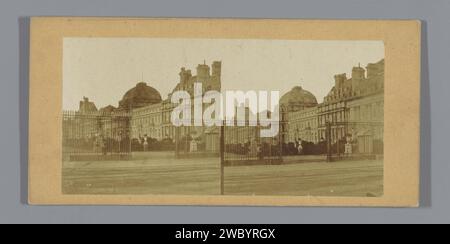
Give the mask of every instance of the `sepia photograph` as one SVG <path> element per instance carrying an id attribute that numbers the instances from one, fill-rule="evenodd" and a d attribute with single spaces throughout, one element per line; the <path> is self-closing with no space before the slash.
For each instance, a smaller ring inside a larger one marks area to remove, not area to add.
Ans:
<path id="1" fill-rule="evenodd" d="M 319 196 L 358 197 L 381 197 L 384 193 L 384 104 L 385 48 L 382 40 L 305 40 L 174 38 L 122 38 L 68 37 L 63 39 L 62 122 L 62 193 L 68 195 L 126 195 L 130 194 L 165 195 Z"/>
<path id="2" fill-rule="evenodd" d="M 297 224 L 334 224 L 445 223 L 450 221 L 449 168 L 446 146 L 450 133 L 448 97 L 450 86 L 448 81 L 450 2 L 445 0 L 377 0 L 319 0 L 280 1 L 128 0 L 19 0 L 0 2 L 2 43 L 0 52 L 2 115 L 0 145 L 0 224 L 154 224 L 146 233 L 150 240 L 205 242 L 228 240 L 286 242 L 301 237 Z"/>
<path id="3" fill-rule="evenodd" d="M 419 194 L 419 140 L 420 22 L 416 21 L 217 19 L 37 18 L 31 22 L 30 59 L 30 119 L 29 202 L 33 204 L 55 204 L 280 206 L 374 206 L 417 207 Z"/>

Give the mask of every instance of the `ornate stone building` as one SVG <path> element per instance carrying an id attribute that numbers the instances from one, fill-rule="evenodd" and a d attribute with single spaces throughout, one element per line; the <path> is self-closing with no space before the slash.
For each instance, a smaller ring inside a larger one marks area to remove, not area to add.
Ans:
<path id="1" fill-rule="evenodd" d="M 300 87 L 295 87 L 280 98 L 280 109 L 281 113 L 280 134 L 281 141 L 285 143 L 294 142 L 299 139 L 316 143 L 326 138 L 326 125 L 328 121 L 331 126 L 331 141 L 334 143 L 340 140 L 351 138 L 356 148 L 355 152 L 364 153 L 382 153 L 383 149 L 384 91 L 384 59 L 379 62 L 367 65 L 365 69 L 359 66 L 353 68 L 350 79 L 346 74 L 337 74 L 334 78 L 334 85 L 324 99 L 324 103 L 318 103 L 316 97 L 310 92 Z M 85 98 L 80 103 L 79 110 L 65 117 L 63 121 L 64 135 L 74 139 L 91 138 L 100 134 L 109 138 L 129 137 L 136 139 L 146 135 L 158 140 L 181 138 L 189 136 L 197 139 L 199 144 L 204 144 L 207 151 L 217 151 L 219 146 L 219 129 L 214 127 L 187 127 L 175 128 L 171 122 L 171 113 L 176 105 L 171 103 L 171 97 L 174 91 L 187 91 L 193 100 L 195 82 L 201 82 L 203 86 L 202 95 L 209 90 L 221 91 L 221 62 L 216 61 L 210 66 L 203 64 L 198 64 L 196 76 L 189 70 L 182 68 L 179 74 L 180 79 L 173 91 L 163 100 L 160 93 L 154 88 L 142 82 L 125 93 L 117 108 L 110 106 L 98 110 L 94 103 Z M 257 137 L 257 128 L 241 128 L 227 130 L 227 143 L 246 143 L 254 141 Z"/>
<path id="2" fill-rule="evenodd" d="M 381 153 L 383 141 L 383 117 L 384 111 L 383 107 L 384 95 L 384 59 L 376 63 L 368 64 L 366 69 L 359 66 L 352 69 L 352 78 L 347 78 L 345 74 L 340 74 L 335 76 L 335 85 L 324 99 L 324 103 L 320 104 L 318 109 L 319 125 L 319 137 L 325 137 L 326 122 L 331 122 L 331 138 L 333 143 L 348 136 L 352 138 L 352 141 L 358 143 L 357 148 L 359 153 Z"/>
<path id="3" fill-rule="evenodd" d="M 90 102 L 88 98 L 84 97 L 80 104 L 78 111 L 63 111 L 63 132 L 64 140 L 81 139 L 88 141 L 101 137 L 108 139 L 122 140 L 122 139 L 130 136 L 130 120 L 131 116 L 129 112 L 123 110 L 119 110 L 111 105 L 98 110 L 94 102 Z"/>
<path id="4" fill-rule="evenodd" d="M 101 120 L 98 116 L 100 112 L 94 102 L 90 101 L 88 97 L 83 97 L 83 100 L 79 102 L 79 107 L 78 111 L 65 111 L 63 115 L 63 134 L 66 139 L 85 139 L 87 140 L 94 137 L 98 133 Z"/>
<path id="5" fill-rule="evenodd" d="M 148 85 L 144 82 L 140 82 L 133 88 L 126 92 L 122 99 L 119 103 L 119 110 L 132 111 L 130 110 L 136 109 L 155 104 L 161 103 L 162 99 L 160 93 L 154 88 Z"/>
<path id="6" fill-rule="evenodd" d="M 306 140 L 311 140 L 311 142 L 317 142 L 317 118 L 316 111 L 318 104 L 316 97 L 310 92 L 299 86 L 297 86 L 281 97 L 280 101 L 281 121 L 280 125 L 281 139 L 284 143 L 294 142 L 299 139 Z"/>
<path id="7" fill-rule="evenodd" d="M 75 124 L 77 125 L 81 125 L 79 130 L 76 126 L 71 130 L 75 132 L 70 134 L 72 134 L 79 138 L 92 138 L 97 132 L 97 128 L 99 124 L 98 120 L 95 115 L 99 112 L 94 102 L 90 101 L 88 97 L 83 97 L 82 102 L 80 100 L 79 109 L 75 118 L 74 116 Z"/>
<path id="8" fill-rule="evenodd" d="M 284 111 L 289 112 L 294 112 L 313 107 L 317 106 L 318 104 L 316 97 L 310 92 L 306 90 L 305 90 L 300 86 L 296 86 L 289 92 L 282 96 L 280 100 L 280 104 Z"/>
<path id="9" fill-rule="evenodd" d="M 306 108 L 302 110 L 294 112 L 288 113 L 288 131 L 289 129 L 287 140 L 284 142 L 294 142 L 299 139 L 310 142 L 318 143 L 320 139 L 318 135 L 318 119 L 317 114 L 318 110 L 317 106 L 314 107 Z"/>
<path id="10" fill-rule="evenodd" d="M 162 102 L 161 107 L 161 113 L 162 125 L 161 123 L 162 129 L 162 135 L 164 139 L 174 139 L 176 135 L 176 129 L 173 125 L 171 121 L 171 114 L 173 110 L 175 107 L 175 105 L 171 103 L 170 99 L 166 99 Z"/>
<path id="11" fill-rule="evenodd" d="M 169 139 L 173 140 L 177 135 L 177 129 L 180 137 L 189 136 L 193 136 L 197 138 L 200 143 L 206 144 L 207 133 L 216 137 L 216 131 L 212 129 L 207 130 L 203 127 L 185 127 L 177 128 L 171 124 L 171 114 L 176 105 L 171 103 L 171 97 L 174 91 L 187 91 L 193 100 L 195 82 L 202 82 L 203 90 L 202 96 L 206 92 L 212 90 L 220 91 L 221 87 L 221 62 L 216 61 L 210 66 L 203 64 L 199 64 L 196 70 L 198 75 L 193 75 L 192 71 L 182 67 L 179 75 L 180 79 L 176 86 L 166 99 L 162 100 L 161 96 L 157 90 L 148 86 L 144 83 L 140 83 L 134 88 L 126 93 L 119 106 L 124 109 L 131 108 L 132 119 L 131 117 L 132 138 L 138 138 L 146 135 L 158 140 Z M 209 137 L 210 142 L 213 139 Z M 213 149 L 217 148 L 214 145 Z"/>
<path id="12" fill-rule="evenodd" d="M 316 143 L 321 140 L 326 138 L 326 127 L 328 121 L 331 127 L 331 142 L 335 143 L 340 140 L 351 138 L 352 142 L 356 145 L 356 152 L 363 153 L 382 153 L 383 149 L 384 91 L 384 59 L 376 63 L 368 64 L 366 69 L 359 66 L 353 68 L 351 78 L 347 78 L 346 74 L 338 74 L 334 76 L 335 84 L 321 104 L 308 103 L 302 108 L 302 101 L 306 100 L 302 97 L 307 97 L 306 101 L 313 101 L 312 97 L 307 93 L 293 93 L 292 91 L 285 95 L 285 99 L 281 101 L 283 114 L 282 119 L 282 129 L 284 142 L 292 142 L 297 139 L 305 140 Z M 291 100 L 298 98 L 296 102 Z"/>
<path id="13" fill-rule="evenodd" d="M 378 94 L 373 94 L 348 101 L 347 106 L 348 106 L 347 111 L 349 112 L 348 123 L 348 132 L 351 136 L 353 141 L 358 142 L 357 147 L 358 152 L 363 153 L 375 153 L 379 154 L 383 152 L 384 115 L 384 93 L 376 93 Z"/>
<path id="14" fill-rule="evenodd" d="M 211 64 L 212 70 L 206 63 L 198 65 L 196 70 L 198 75 L 193 75 L 191 70 L 187 70 L 183 66 L 179 74 L 180 78 L 179 82 L 174 89 L 173 92 L 178 91 L 187 91 L 193 98 L 194 92 L 194 84 L 197 82 L 201 82 L 203 87 L 203 93 L 212 90 L 221 91 L 221 61 L 214 61 L 212 65 Z"/>
<path id="15" fill-rule="evenodd" d="M 98 111 L 97 107 L 96 106 L 94 102 L 89 101 L 89 98 L 85 97 L 84 96 L 82 101 L 80 101 L 79 110 L 80 113 L 93 113 Z"/>
<path id="16" fill-rule="evenodd" d="M 132 132 L 132 138 L 140 138 L 146 135 L 149 137 L 154 138 L 158 140 L 163 140 L 162 121 L 162 107 L 160 102 L 155 104 L 149 105 L 141 108 L 137 108 L 132 110 L 131 128 Z"/>
<path id="17" fill-rule="evenodd" d="M 125 93 L 117 108 L 111 105 L 104 107 L 97 111 L 95 104 L 86 98 L 80 104 L 80 108 L 76 117 L 80 120 L 81 125 L 77 126 L 83 131 L 86 131 L 83 136 L 89 138 L 101 136 L 117 140 L 121 140 L 126 137 L 127 138 L 145 134 L 157 136 L 161 134 L 160 128 L 156 128 L 161 120 L 160 116 L 155 115 L 154 109 L 158 110 L 158 104 L 161 104 L 161 96 L 157 90 L 143 82 L 139 82 L 136 86 Z"/>

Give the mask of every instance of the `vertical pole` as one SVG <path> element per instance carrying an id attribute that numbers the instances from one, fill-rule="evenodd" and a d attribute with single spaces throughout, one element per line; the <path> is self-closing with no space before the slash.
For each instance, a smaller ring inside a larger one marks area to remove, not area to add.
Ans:
<path id="1" fill-rule="evenodd" d="M 337 140 L 336 144 L 337 150 L 337 155 L 339 159 L 340 156 L 340 138 L 341 137 L 337 136 Z M 335 129 L 337 129 L 337 134 L 339 135 L 340 128 L 339 127 Z"/>
<path id="2" fill-rule="evenodd" d="M 189 140 L 188 136 L 190 136 L 190 127 L 185 127 L 185 151 L 186 155 L 188 153 L 190 148 L 189 149 L 188 140 Z"/>
<path id="3" fill-rule="evenodd" d="M 331 162 L 332 149 L 331 134 L 331 124 L 330 122 L 326 122 L 326 132 L 327 148 L 327 162 Z"/>
<path id="4" fill-rule="evenodd" d="M 180 127 L 175 127 L 175 154 L 176 158 L 179 158 L 179 151 L 180 135 Z"/>
<path id="5" fill-rule="evenodd" d="M 224 131 L 224 126 L 221 126 L 220 129 L 220 194 L 223 195 L 224 195 L 224 170 L 225 152 L 225 143 L 224 138 L 225 140 Z"/>
<path id="6" fill-rule="evenodd" d="M 130 160 L 133 155 L 132 150 L 133 152 L 132 146 L 133 134 L 133 130 L 131 118 L 131 114 L 127 114 L 127 128 L 128 150 L 127 155 L 128 153 Z"/>
<path id="7" fill-rule="evenodd" d="M 132 143 L 133 133 L 132 128 L 133 130 L 132 123 L 132 118 L 131 114 L 127 114 L 128 118 L 127 116 L 128 125 L 127 123 L 128 127 L 128 134 L 129 146 L 129 150 L 130 160 L 132 156 Z"/>
<path id="8" fill-rule="evenodd" d="M 120 127 L 124 126 L 122 124 L 122 119 L 119 114 L 119 117 L 116 119 L 118 120 L 117 133 L 118 133 L 117 138 L 119 142 L 118 145 L 118 151 L 119 157 L 121 157 L 122 143 L 122 128 Z"/>
<path id="9" fill-rule="evenodd" d="M 112 156 L 114 153 L 114 143 L 115 139 L 113 139 L 114 137 L 113 135 L 114 131 L 113 129 L 114 125 L 114 121 L 112 117 L 109 117 L 110 129 L 110 133 L 109 137 L 107 141 L 108 142 L 110 143 L 109 147 L 110 147 L 107 153 L 110 153 Z"/>
<path id="10" fill-rule="evenodd" d="M 283 148 L 285 140 L 286 140 L 285 136 L 282 134 L 280 134 L 279 139 L 280 139 L 279 142 L 280 151 L 279 153 L 281 154 L 279 154 L 281 162 L 283 162 L 283 152 L 284 148 Z"/>

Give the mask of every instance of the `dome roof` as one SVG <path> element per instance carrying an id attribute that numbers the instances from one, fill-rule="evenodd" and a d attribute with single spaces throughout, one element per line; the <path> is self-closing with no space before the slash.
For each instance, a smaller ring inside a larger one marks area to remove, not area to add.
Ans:
<path id="1" fill-rule="evenodd" d="M 154 88 L 150 86 L 143 82 L 139 83 L 133 88 L 126 92 L 122 99 L 119 103 L 119 108 L 126 109 L 138 108 L 162 102 L 162 98 L 159 92 Z"/>
<path id="2" fill-rule="evenodd" d="M 110 113 L 114 112 L 116 109 L 114 106 L 110 105 L 109 105 L 105 107 L 104 107 L 99 110 L 99 112 L 107 114 Z"/>
<path id="3" fill-rule="evenodd" d="M 305 108 L 317 106 L 318 104 L 316 97 L 310 92 L 306 90 L 299 86 L 296 86 L 290 91 L 281 97 L 280 101 L 280 105 L 283 107 L 288 109 L 288 111 L 297 111 Z"/>

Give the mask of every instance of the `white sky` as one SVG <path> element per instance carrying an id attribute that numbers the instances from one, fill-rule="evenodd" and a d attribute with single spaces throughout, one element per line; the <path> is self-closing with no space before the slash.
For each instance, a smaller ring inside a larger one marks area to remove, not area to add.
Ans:
<path id="1" fill-rule="evenodd" d="M 63 53 L 63 109 L 76 111 L 83 96 L 89 97 L 99 108 L 109 105 L 117 106 L 124 93 L 133 87 L 142 80 L 159 91 L 165 99 L 178 82 L 180 68 L 185 67 L 195 74 L 197 65 L 205 61 L 210 65 L 214 60 L 222 61 L 222 90 L 278 90 L 281 96 L 297 85 L 312 92 L 320 103 L 334 84 L 334 74 L 347 73 L 347 77 L 351 76 L 351 69 L 360 63 L 363 68 L 369 63 L 376 62 L 384 58 L 384 46 L 382 41 L 308 41 L 286 40 L 214 39 L 181 39 L 141 38 L 65 38 Z"/>

